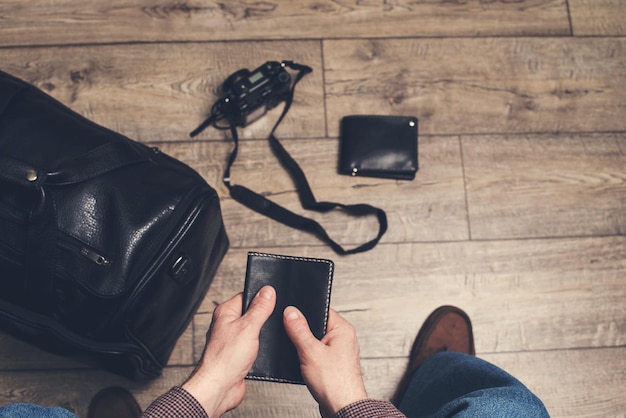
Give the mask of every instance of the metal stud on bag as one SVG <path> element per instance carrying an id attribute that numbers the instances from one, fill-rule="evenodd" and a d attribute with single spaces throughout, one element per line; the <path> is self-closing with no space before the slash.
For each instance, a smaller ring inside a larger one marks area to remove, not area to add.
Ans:
<path id="1" fill-rule="evenodd" d="M 34 182 L 38 179 L 38 175 L 36 171 L 31 169 L 28 169 L 25 174 L 26 180 L 30 182 Z"/>

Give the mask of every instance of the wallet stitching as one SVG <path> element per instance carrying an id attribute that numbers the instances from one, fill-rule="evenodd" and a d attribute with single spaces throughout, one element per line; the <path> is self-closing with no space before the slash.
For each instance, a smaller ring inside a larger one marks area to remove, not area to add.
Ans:
<path id="1" fill-rule="evenodd" d="M 329 312 L 330 296 L 332 284 L 334 265 L 331 261 L 323 259 L 279 255 L 255 252 L 251 252 L 247 255 L 252 256 L 298 261 L 324 263 L 329 265 L 325 308 L 324 329 L 326 333 Z M 302 382 L 284 379 L 262 376 L 252 374 L 248 374 L 248 377 L 258 380 L 279 382 L 286 383 L 302 383 Z"/>

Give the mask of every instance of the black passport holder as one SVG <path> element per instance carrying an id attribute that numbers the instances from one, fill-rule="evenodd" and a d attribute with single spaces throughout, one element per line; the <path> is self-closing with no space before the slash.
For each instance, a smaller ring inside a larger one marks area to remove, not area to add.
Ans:
<path id="1" fill-rule="evenodd" d="M 377 116 L 353 115 L 344 117 L 341 122 L 340 132 L 339 173 L 355 176 L 364 176 L 410 180 L 414 178 L 418 168 L 418 118 L 407 116 Z"/>
<path id="2" fill-rule="evenodd" d="M 253 252 L 248 254 L 244 293 L 243 309 L 244 313 L 259 290 L 266 285 L 275 287 L 277 298 L 276 308 L 261 330 L 259 353 L 247 377 L 249 379 L 289 383 L 304 384 L 296 349 L 286 333 L 283 323 L 283 311 L 288 306 L 295 306 L 304 314 L 315 337 L 321 339 L 326 331 L 334 266 L 333 261 L 322 259 L 286 256 Z"/>

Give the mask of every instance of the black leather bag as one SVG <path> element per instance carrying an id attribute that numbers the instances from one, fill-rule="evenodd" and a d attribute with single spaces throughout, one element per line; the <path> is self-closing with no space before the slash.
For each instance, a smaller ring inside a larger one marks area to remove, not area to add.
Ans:
<path id="1" fill-rule="evenodd" d="M 184 164 L 162 153 L 91 122 L 32 86 L 0 71 L 0 329 L 52 352 L 89 359 L 108 370 L 135 379 L 154 378 L 161 373 L 180 335 L 184 332 L 205 295 L 228 246 L 217 194 L 197 173 Z"/>

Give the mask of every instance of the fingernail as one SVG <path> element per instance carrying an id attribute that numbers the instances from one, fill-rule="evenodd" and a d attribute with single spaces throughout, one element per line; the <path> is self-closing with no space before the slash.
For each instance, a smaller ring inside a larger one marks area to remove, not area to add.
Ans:
<path id="1" fill-rule="evenodd" d="M 290 306 L 289 306 L 285 308 L 284 313 L 285 316 L 287 320 L 294 320 L 300 318 L 300 314 L 296 307 Z"/>
<path id="2" fill-rule="evenodd" d="M 259 291 L 258 296 L 259 296 L 265 299 L 271 299 L 273 296 L 274 291 L 273 287 L 269 286 L 265 286 Z"/>

